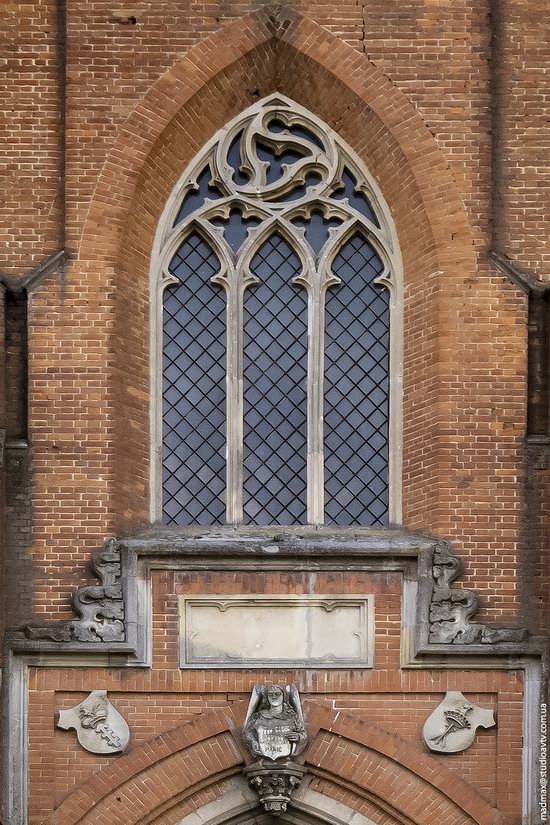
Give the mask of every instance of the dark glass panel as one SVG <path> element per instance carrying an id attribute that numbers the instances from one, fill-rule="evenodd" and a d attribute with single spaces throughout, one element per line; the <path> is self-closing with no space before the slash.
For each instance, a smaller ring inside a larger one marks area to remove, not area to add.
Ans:
<path id="1" fill-rule="evenodd" d="M 281 120 L 273 119 L 268 126 L 268 130 L 274 133 L 288 132 L 290 134 L 303 139 L 313 144 L 318 148 L 324 151 L 324 147 L 320 139 L 311 131 L 306 127 L 299 125 L 292 125 L 288 128 Z"/>
<path id="2" fill-rule="evenodd" d="M 266 176 L 267 184 L 272 184 L 277 182 L 284 175 L 283 165 L 291 166 L 304 157 L 304 153 L 297 151 L 292 148 L 283 150 L 278 156 L 271 146 L 257 143 L 257 155 L 260 160 L 269 163 Z"/>
<path id="3" fill-rule="evenodd" d="M 306 175 L 306 180 L 305 184 L 298 184 L 284 195 L 270 199 L 275 203 L 284 203 L 296 201 L 305 196 L 310 188 L 318 185 L 322 179 L 319 173 L 312 171 Z"/>
<path id="4" fill-rule="evenodd" d="M 389 322 L 389 291 L 372 283 L 384 268 L 379 256 L 362 235 L 356 234 L 343 247 L 333 263 L 333 272 L 342 279 L 342 284 L 329 290 L 326 301 L 324 438 L 325 450 L 325 518 L 327 524 L 348 525 L 385 526 L 388 522 Z"/>
<path id="5" fill-rule="evenodd" d="M 164 293 L 163 341 L 163 523 L 168 524 L 187 525 L 192 524 L 207 525 L 225 523 L 225 297 L 223 289 L 210 281 L 219 270 L 218 259 L 203 239 L 193 233 L 181 244 L 170 265 L 170 270 L 182 283 L 167 287 Z"/>
<path id="6" fill-rule="evenodd" d="M 246 185 L 249 181 L 249 175 L 245 172 L 240 172 L 241 160 L 240 151 L 242 135 L 242 130 L 234 138 L 228 151 L 227 158 L 228 163 L 233 169 L 233 181 L 239 186 Z"/>
<path id="7" fill-rule="evenodd" d="M 184 198 L 174 222 L 174 226 L 181 222 L 195 211 L 201 208 L 204 204 L 206 200 L 215 200 L 221 197 L 220 191 L 215 187 L 210 186 L 212 176 L 210 168 L 208 164 L 197 178 L 197 188 L 190 190 Z"/>
<path id="8" fill-rule="evenodd" d="M 232 209 L 230 213 L 229 219 L 221 218 L 215 218 L 210 222 L 216 226 L 224 227 L 224 237 L 226 241 L 235 253 L 237 253 L 246 240 L 250 229 L 256 226 L 261 222 L 258 218 L 252 217 L 244 219 L 239 209 Z"/>
<path id="9" fill-rule="evenodd" d="M 375 226 L 379 227 L 380 223 L 368 198 L 362 191 L 356 192 L 355 189 L 357 182 L 355 178 L 346 166 L 342 176 L 342 187 L 334 192 L 332 198 L 340 200 L 346 198 L 351 206 L 361 214 L 368 218 Z"/>
<path id="10" fill-rule="evenodd" d="M 326 220 L 320 212 L 314 211 L 309 219 L 299 218 L 292 221 L 294 225 L 305 229 L 305 236 L 307 241 L 315 254 L 318 255 L 328 239 L 330 227 L 336 226 L 343 222 L 339 219 L 332 219 Z"/>
<path id="11" fill-rule="evenodd" d="M 245 293 L 244 334 L 244 522 L 250 524 L 301 524 L 307 521 L 307 297 L 304 290 L 292 285 L 292 279 L 301 272 L 300 260 L 281 236 L 273 235 L 261 248 L 251 262 L 251 270 L 261 281 Z"/>

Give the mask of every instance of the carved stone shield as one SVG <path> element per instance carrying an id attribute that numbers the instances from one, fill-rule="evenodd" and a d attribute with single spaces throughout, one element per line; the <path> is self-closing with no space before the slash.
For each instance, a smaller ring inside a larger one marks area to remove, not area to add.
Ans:
<path id="1" fill-rule="evenodd" d="M 455 753 L 465 750 L 472 744 L 478 727 L 490 728 L 496 725 L 493 710 L 479 707 L 468 701 L 460 691 L 449 691 L 442 701 L 425 722 L 422 735 L 425 743 L 431 751 L 443 753 Z"/>
<path id="2" fill-rule="evenodd" d="M 261 753 L 264 757 L 274 760 L 283 757 L 290 756 L 292 749 L 292 745 L 288 738 L 289 734 L 293 732 L 293 725 L 291 721 L 280 719 L 264 719 L 260 718 L 256 724 L 256 730 L 258 738 L 258 742 Z"/>
<path id="3" fill-rule="evenodd" d="M 79 743 L 83 748 L 93 753 L 102 754 L 121 753 L 126 747 L 130 738 L 130 731 L 127 722 L 111 703 L 108 698 L 105 690 L 92 691 L 79 705 L 59 711 L 57 715 L 57 727 L 64 730 L 75 729 Z"/>

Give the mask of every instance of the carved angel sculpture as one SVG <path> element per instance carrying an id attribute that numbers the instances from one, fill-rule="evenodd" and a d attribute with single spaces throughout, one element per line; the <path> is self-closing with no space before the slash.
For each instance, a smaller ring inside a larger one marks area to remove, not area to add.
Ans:
<path id="1" fill-rule="evenodd" d="M 302 715 L 298 690 L 293 684 L 283 687 L 279 685 L 263 686 L 257 683 L 253 689 L 243 732 L 243 740 L 253 755 L 273 760 L 297 756 L 304 748 L 307 742 L 307 736 Z"/>

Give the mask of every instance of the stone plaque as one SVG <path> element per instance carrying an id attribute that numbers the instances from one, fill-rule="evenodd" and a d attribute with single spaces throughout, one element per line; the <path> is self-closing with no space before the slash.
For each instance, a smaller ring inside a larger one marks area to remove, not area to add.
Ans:
<path id="1" fill-rule="evenodd" d="M 341 668 L 369 668 L 373 666 L 373 596 L 248 595 L 244 596 L 180 596 L 180 666 L 184 668 L 242 668 L 298 667 Z"/>

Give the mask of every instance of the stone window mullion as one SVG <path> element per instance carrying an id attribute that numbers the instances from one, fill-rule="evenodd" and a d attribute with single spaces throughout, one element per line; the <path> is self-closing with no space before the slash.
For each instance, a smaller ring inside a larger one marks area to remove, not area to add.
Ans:
<path id="1" fill-rule="evenodd" d="M 161 495 L 175 497 L 168 523 L 195 524 L 224 523 L 217 510 L 225 508 L 226 524 L 381 524 L 400 521 L 402 321 L 401 259 L 390 213 L 375 183 L 349 147 L 315 116 L 280 95 L 273 95 L 246 110 L 212 138 L 176 185 L 159 224 L 151 266 L 152 392 L 151 443 L 152 520 L 162 516 Z M 172 423 L 161 422 L 162 325 L 178 326 L 171 301 L 170 317 L 163 317 L 163 288 L 171 286 L 184 298 L 180 303 L 190 329 L 199 328 L 199 339 L 179 332 L 179 340 L 166 339 L 173 359 L 169 377 L 170 396 L 164 404 Z M 223 327 L 224 390 L 217 382 L 214 405 L 208 395 L 210 364 L 219 381 L 220 339 L 208 338 Z M 164 442 L 164 455 L 170 455 L 169 488 L 161 487 L 161 436 L 171 426 L 169 443 Z M 181 362 L 189 374 L 178 383 L 177 345 L 186 340 Z M 180 271 L 190 283 L 200 281 L 196 298 L 178 278 Z M 186 479 L 178 480 L 178 438 L 182 436 L 181 462 Z M 305 289 L 308 301 L 301 306 L 291 286 Z M 220 268 L 208 276 L 207 249 Z M 212 446 L 208 434 L 215 419 L 220 421 L 225 432 L 212 432 Z M 253 335 L 264 340 L 269 349 L 260 353 Z M 197 365 L 189 365 L 190 352 L 200 353 Z M 248 328 L 250 311 L 257 313 L 257 323 Z M 224 318 L 220 317 L 220 294 L 225 296 Z M 188 409 L 199 398 L 196 414 Z M 197 456 L 188 454 L 197 445 Z"/>

